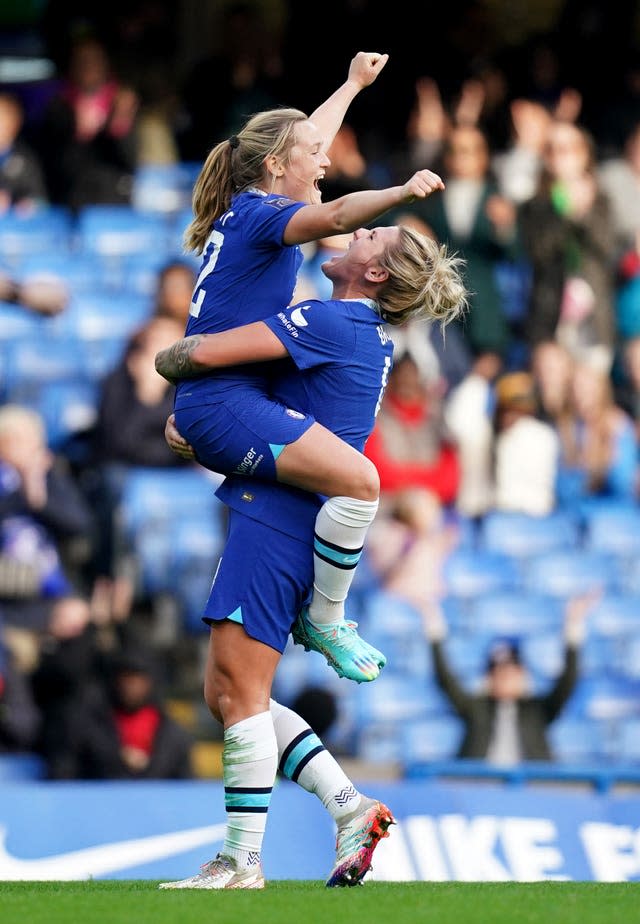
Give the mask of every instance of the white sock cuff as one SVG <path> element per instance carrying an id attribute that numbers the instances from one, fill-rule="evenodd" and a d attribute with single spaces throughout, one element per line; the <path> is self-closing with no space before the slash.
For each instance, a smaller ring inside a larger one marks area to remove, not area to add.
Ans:
<path id="1" fill-rule="evenodd" d="M 226 757 L 236 763 L 248 762 L 262 759 L 271 756 L 277 748 L 271 711 L 265 711 L 242 720 L 227 728 L 224 733 L 224 749 Z"/>
<path id="2" fill-rule="evenodd" d="M 371 501 L 360 500 L 356 498 L 340 496 L 335 496 L 328 499 L 322 508 L 329 518 L 342 525 L 354 528 L 367 526 L 374 520 L 379 504 L 379 500 Z"/>

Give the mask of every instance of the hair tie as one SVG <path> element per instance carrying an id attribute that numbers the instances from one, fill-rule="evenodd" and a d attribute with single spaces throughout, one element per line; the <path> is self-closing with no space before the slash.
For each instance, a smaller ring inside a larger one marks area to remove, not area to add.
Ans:
<path id="1" fill-rule="evenodd" d="M 230 136 L 228 142 L 230 146 L 234 150 L 238 148 L 240 143 L 240 140 L 237 135 L 233 134 L 235 135 Z"/>

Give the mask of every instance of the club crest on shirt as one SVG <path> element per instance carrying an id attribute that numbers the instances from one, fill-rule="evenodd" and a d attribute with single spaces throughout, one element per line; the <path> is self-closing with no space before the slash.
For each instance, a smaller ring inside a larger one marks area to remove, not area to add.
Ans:
<path id="1" fill-rule="evenodd" d="M 305 414 L 289 408 L 286 408 L 286 414 L 291 417 L 295 419 L 305 419 Z"/>

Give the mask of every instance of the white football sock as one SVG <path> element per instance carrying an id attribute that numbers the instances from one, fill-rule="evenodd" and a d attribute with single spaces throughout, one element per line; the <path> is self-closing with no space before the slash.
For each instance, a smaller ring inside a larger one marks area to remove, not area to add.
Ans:
<path id="1" fill-rule="evenodd" d="M 279 769 L 283 776 L 297 783 L 305 790 L 316 795 L 322 802 L 336 822 L 353 813 L 363 798 L 334 758 L 324 747 L 321 741 L 306 722 L 295 712 L 271 699 L 270 707 L 278 747 Z"/>
<path id="2" fill-rule="evenodd" d="M 265 711 L 236 723 L 225 730 L 222 761 L 227 825 L 222 853 L 233 858 L 239 868 L 243 868 L 259 863 L 269 804 L 277 770 L 277 743 L 271 711 Z"/>
<path id="3" fill-rule="evenodd" d="M 355 569 L 361 556 L 367 530 L 375 517 L 379 501 L 366 501 L 348 497 L 337 496 L 328 499 L 318 512 L 315 523 L 314 550 L 314 588 L 309 610 L 309 618 L 316 626 L 339 622 L 344 619 L 344 603 L 354 577 Z"/>

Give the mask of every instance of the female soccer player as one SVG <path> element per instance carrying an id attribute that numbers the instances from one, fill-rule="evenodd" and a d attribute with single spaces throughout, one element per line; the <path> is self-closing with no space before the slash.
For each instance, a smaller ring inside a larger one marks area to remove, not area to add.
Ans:
<path id="1" fill-rule="evenodd" d="M 291 628 L 307 598 L 313 574 L 311 532 L 319 501 L 316 495 L 242 474 L 227 478 L 217 493 L 230 509 L 228 536 L 203 619 L 212 627 L 205 676 L 205 699 L 213 716 L 224 724 L 223 773 L 228 827 L 220 854 L 191 878 L 161 885 L 165 888 L 221 889 L 262 887 L 261 847 L 276 769 L 321 799 L 338 826 L 336 861 L 327 881 L 328 886 L 355 886 L 368 871 L 374 849 L 394 819 L 387 806 L 360 793 L 300 716 L 270 699 L 273 678 Z M 392 359 L 393 344 L 382 321 L 399 324 L 419 316 L 437 319 L 444 323 L 458 315 L 466 305 L 465 290 L 459 274 L 459 261 L 434 241 L 409 228 L 383 227 L 356 231 L 348 252 L 323 264 L 323 271 L 333 284 L 333 299 L 309 301 L 283 310 L 265 320 L 222 333 L 187 337 L 159 355 L 159 366 L 167 375 L 190 374 L 256 361 L 293 360 L 273 383 L 274 395 L 286 405 L 295 404 L 359 453 L 371 431 Z"/>
<path id="2" fill-rule="evenodd" d="M 352 193 L 323 205 L 318 185 L 329 162 L 326 152 L 353 97 L 376 78 L 389 56 L 360 52 L 352 60 L 346 82 L 309 117 L 295 109 L 275 109 L 253 116 L 238 134 L 212 148 L 193 190 L 194 218 L 185 235 L 186 247 L 203 255 L 186 330 L 187 335 L 219 332 L 237 325 L 270 317 L 276 307 L 290 305 L 302 256 L 299 244 L 354 230 L 392 207 L 444 188 L 440 177 L 428 170 L 419 171 L 402 186 Z M 366 532 L 377 510 L 379 489 L 378 473 L 368 459 L 307 416 L 269 398 L 270 371 L 256 363 L 177 383 L 174 415 L 178 429 L 193 447 L 199 463 L 217 472 L 247 474 L 259 479 L 276 480 L 327 496 L 316 523 L 316 570 L 307 631 L 308 646 L 325 653 L 329 645 L 337 672 L 358 681 L 376 679 L 385 657 L 364 643 L 344 617 L 344 604 L 362 548 Z M 303 307 L 297 321 L 304 327 Z"/>

